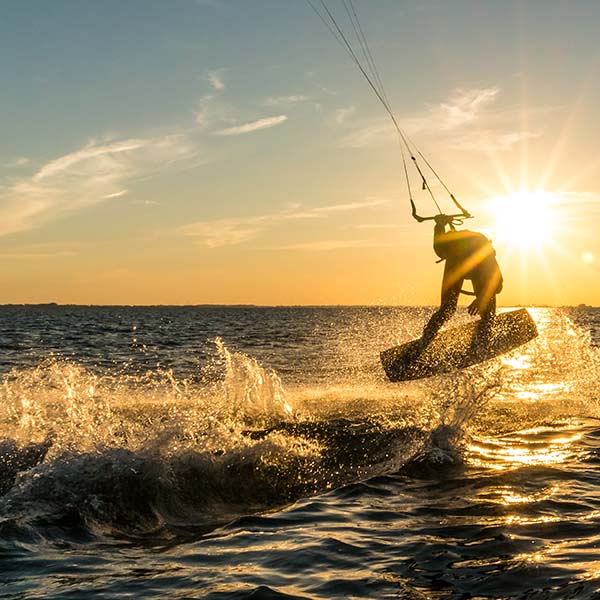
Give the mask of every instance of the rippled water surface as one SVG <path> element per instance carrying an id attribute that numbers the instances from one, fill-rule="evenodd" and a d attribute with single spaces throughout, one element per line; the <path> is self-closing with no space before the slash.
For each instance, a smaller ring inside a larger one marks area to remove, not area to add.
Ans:
<path id="1" fill-rule="evenodd" d="M 387 383 L 378 361 L 379 351 L 418 335 L 431 310 L 426 308 L 78 307 L 0 307 L 0 598 L 394 598 L 417 599 L 513 598 L 599 598 L 600 586 L 600 309 L 529 309 L 541 333 L 536 340 L 500 358 L 454 374 L 403 384 Z"/>

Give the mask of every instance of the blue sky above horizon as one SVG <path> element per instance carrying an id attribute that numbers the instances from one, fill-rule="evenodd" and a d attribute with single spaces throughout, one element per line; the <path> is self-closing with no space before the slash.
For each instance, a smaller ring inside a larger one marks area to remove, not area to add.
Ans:
<path id="1" fill-rule="evenodd" d="M 5 282 L 1 302 L 168 303 L 232 302 L 277 303 L 436 303 L 441 274 L 430 248 L 431 229 L 410 219 L 394 129 L 367 85 L 306 2 L 273 0 L 77 1 L 38 2 L 3 3 L 0 24 L 0 64 L 4 79 L 0 107 L 0 251 L 5 256 L 0 272 Z M 456 194 L 477 217 L 468 227 L 493 231 L 493 217 L 487 213 L 490 200 L 518 189 L 544 189 L 554 194 L 563 228 L 543 257 L 498 251 L 508 282 L 503 302 L 600 303 L 600 283 L 595 283 L 600 246 L 595 234 L 598 224 L 598 72 L 600 52 L 595 39 L 600 7 L 589 1 L 472 2 L 354 0 L 400 123 L 428 154 Z M 327 2 L 343 17 L 340 1 Z M 419 196 L 424 212 L 432 211 L 425 197 Z"/>

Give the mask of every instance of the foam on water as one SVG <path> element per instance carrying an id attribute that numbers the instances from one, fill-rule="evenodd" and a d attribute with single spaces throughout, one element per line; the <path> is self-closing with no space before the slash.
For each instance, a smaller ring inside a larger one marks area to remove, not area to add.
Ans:
<path id="1" fill-rule="evenodd" d="M 57 536 L 56 531 L 75 528 L 78 536 L 119 532 L 134 535 L 169 536 L 187 527 L 208 529 L 235 517 L 271 509 L 345 484 L 400 471 L 429 473 L 460 464 L 483 437 L 567 418 L 598 415 L 596 383 L 600 368 L 598 353 L 590 344 L 589 335 L 563 314 L 537 314 L 540 336 L 535 342 L 505 357 L 464 371 L 425 381 L 400 385 L 384 382 L 379 372 L 354 384 L 351 379 L 326 386 L 290 385 L 286 390 L 278 374 L 246 353 L 230 351 L 220 338 L 215 340 L 215 353 L 200 378 L 176 378 L 171 371 L 158 369 L 139 375 L 116 372 L 98 373 L 70 361 L 54 358 L 29 369 L 14 369 L 4 376 L 0 390 L 0 451 L 1 526 L 6 535 L 28 538 Z"/>

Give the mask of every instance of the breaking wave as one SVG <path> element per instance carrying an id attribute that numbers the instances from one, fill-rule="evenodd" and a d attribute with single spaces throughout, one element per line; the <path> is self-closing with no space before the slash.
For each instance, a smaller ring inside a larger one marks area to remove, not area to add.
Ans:
<path id="1" fill-rule="evenodd" d="M 77 539 L 104 535 L 151 536 L 161 539 L 209 530 L 240 516 L 263 512 L 311 495 L 376 476 L 400 472 L 427 477 L 461 465 L 469 438 L 576 414 L 590 415 L 596 411 L 594 376 L 598 371 L 598 356 L 585 333 L 562 315 L 528 349 L 456 374 L 407 385 L 391 385 L 377 379 L 354 386 L 284 386 L 278 374 L 244 353 L 230 351 L 221 339 L 214 340 L 215 353 L 198 378 L 176 378 L 171 371 L 154 370 L 141 375 L 96 372 L 65 360 L 47 359 L 34 368 L 14 370 L 4 376 L 0 390 L 0 529 L 4 537 L 27 540 L 67 535 Z M 570 394 L 568 404 L 556 402 L 557 392 Z"/>

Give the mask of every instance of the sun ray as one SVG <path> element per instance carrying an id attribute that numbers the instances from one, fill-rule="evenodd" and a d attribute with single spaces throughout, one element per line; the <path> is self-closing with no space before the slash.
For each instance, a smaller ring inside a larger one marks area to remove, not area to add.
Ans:
<path id="1" fill-rule="evenodd" d="M 487 151 L 487 156 L 498 178 L 502 183 L 505 195 L 513 191 L 510 177 L 502 162 L 499 157 L 499 152 L 495 149 L 492 148 Z M 493 194 L 495 192 L 487 193 L 488 196 Z M 522 141 L 521 144 L 526 142 Z"/>
<path id="2" fill-rule="evenodd" d="M 548 283 L 551 289 L 555 299 L 559 300 L 561 297 L 561 290 L 560 281 L 558 280 L 556 270 L 551 268 L 550 262 L 548 258 L 551 252 L 547 251 L 542 252 L 540 248 L 536 249 L 536 254 L 538 258 L 538 263 L 544 271 L 545 279 Z M 547 245 L 551 250 L 560 248 L 552 240 L 550 240 Z"/>
<path id="3" fill-rule="evenodd" d="M 538 187 L 542 188 L 547 185 L 550 178 L 556 171 L 557 164 L 562 158 L 577 117 L 581 110 L 585 94 L 585 85 L 584 90 L 580 93 L 573 103 L 570 111 L 566 118 L 559 134 L 550 154 L 547 164 L 537 183 Z"/>
<path id="4" fill-rule="evenodd" d="M 530 76 L 527 70 L 528 61 L 527 36 L 527 28 L 525 24 L 525 11 L 520 4 L 517 11 L 518 19 L 519 41 L 518 46 L 520 70 L 520 122 L 521 132 L 525 132 L 529 130 L 528 113 L 528 107 L 530 106 L 529 89 Z M 528 185 L 529 169 L 529 145 L 527 139 L 523 139 L 520 144 L 520 189 L 527 189 Z"/>
<path id="5" fill-rule="evenodd" d="M 581 168 L 578 172 L 573 174 L 570 178 L 565 181 L 564 184 L 565 189 L 572 189 L 592 173 L 597 171 L 600 167 L 600 152 L 593 157 L 590 158 Z"/>

